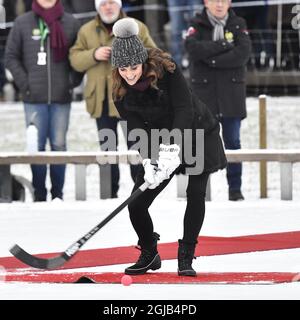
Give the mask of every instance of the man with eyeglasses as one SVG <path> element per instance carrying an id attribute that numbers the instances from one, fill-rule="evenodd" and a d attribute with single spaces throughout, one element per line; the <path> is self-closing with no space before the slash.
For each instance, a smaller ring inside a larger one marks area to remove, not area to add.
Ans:
<path id="1" fill-rule="evenodd" d="M 237 16 L 231 8 L 231 0 L 204 0 L 205 7 L 201 13 L 197 14 L 192 21 L 186 37 L 186 48 L 189 55 L 190 65 L 191 84 L 192 88 L 198 97 L 209 106 L 222 125 L 222 131 L 225 148 L 233 150 L 241 148 L 240 139 L 240 134 L 241 120 L 246 118 L 246 92 L 245 75 L 246 67 L 251 51 L 251 44 L 245 20 Z M 229 189 L 229 200 L 234 201 L 245 200 L 241 191 L 242 179 L 242 163 L 230 163 L 227 168 L 227 178 Z"/>

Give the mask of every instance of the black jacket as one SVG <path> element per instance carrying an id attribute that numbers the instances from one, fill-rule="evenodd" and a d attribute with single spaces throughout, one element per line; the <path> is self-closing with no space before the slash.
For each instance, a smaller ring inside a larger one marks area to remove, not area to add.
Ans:
<path id="1" fill-rule="evenodd" d="M 84 14 L 88 15 L 84 18 L 80 17 L 79 20 L 81 24 L 82 25 L 88 22 L 93 19 L 96 13 L 95 2 L 94 0 L 61 0 L 66 12 L 74 14 Z M 89 14 L 93 13 L 93 15 Z"/>
<path id="2" fill-rule="evenodd" d="M 6 68 L 9 69 L 13 76 L 15 82 L 22 94 L 23 101 L 29 103 L 70 103 L 72 90 L 75 86 L 79 85 L 82 79 L 82 75 L 75 72 L 71 67 L 67 56 L 63 62 L 54 63 L 52 51 L 50 47 L 49 35 L 46 40 L 45 47 L 47 51 L 47 66 L 41 66 L 37 65 L 37 56 L 40 49 L 40 38 L 34 33 L 39 30 L 38 17 L 32 10 L 17 18 L 7 40 L 5 59 Z M 61 20 L 68 42 L 70 48 L 75 42 L 80 25 L 78 21 L 69 14 L 65 13 Z"/>
<path id="3" fill-rule="evenodd" d="M 61 0 L 62 3 L 66 11 L 66 12 L 73 13 L 85 13 L 92 12 L 96 11 L 95 5 L 95 1 L 93 0 Z"/>
<path id="4" fill-rule="evenodd" d="M 207 104 L 216 116 L 235 117 L 246 118 L 246 88 L 245 77 L 246 67 L 251 51 L 251 44 L 247 29 L 246 23 L 243 19 L 239 17 L 230 9 L 227 23 L 224 29 L 225 34 L 228 38 L 232 37 L 233 42 L 223 40 L 213 41 L 212 36 L 213 28 L 207 17 L 206 9 L 201 13 L 196 15 L 191 24 L 190 32 L 186 40 L 186 48 L 189 54 L 191 83 L 193 90 L 201 100 Z"/>
<path id="5" fill-rule="evenodd" d="M 119 101 L 114 102 L 122 118 L 127 121 L 129 131 L 133 129 L 143 129 L 148 133 L 149 143 L 148 147 L 151 147 L 151 129 L 167 129 L 170 131 L 173 129 L 179 129 L 182 133 L 184 129 L 192 129 L 193 135 L 196 129 L 204 129 L 204 171 L 209 172 L 213 172 L 222 169 L 226 166 L 226 160 L 222 143 L 219 134 L 219 123 L 204 104 L 192 94 L 179 68 L 176 68 L 175 73 L 166 72 L 163 78 L 157 82 L 158 90 L 151 87 L 142 92 L 129 87 L 126 95 Z M 148 156 L 142 154 L 143 157 L 149 157 L 149 149 Z M 195 143 L 195 139 L 193 139 L 193 144 Z M 187 166 L 183 165 L 183 169 Z"/>

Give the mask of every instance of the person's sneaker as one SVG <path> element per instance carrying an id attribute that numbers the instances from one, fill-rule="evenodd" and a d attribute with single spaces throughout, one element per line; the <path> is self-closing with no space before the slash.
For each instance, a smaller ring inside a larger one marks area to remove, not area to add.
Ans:
<path id="1" fill-rule="evenodd" d="M 144 274 L 149 270 L 156 270 L 160 268 L 161 268 L 161 260 L 159 255 L 157 251 L 156 250 L 152 251 L 149 251 L 145 249 L 141 249 L 141 253 L 139 258 L 137 262 L 133 265 L 125 269 L 125 274 L 130 275 L 139 275 Z"/>
<path id="2" fill-rule="evenodd" d="M 232 201 L 240 201 L 244 200 L 244 196 L 242 194 L 240 190 L 235 191 L 231 190 L 230 192 L 229 190 L 229 200 Z"/>

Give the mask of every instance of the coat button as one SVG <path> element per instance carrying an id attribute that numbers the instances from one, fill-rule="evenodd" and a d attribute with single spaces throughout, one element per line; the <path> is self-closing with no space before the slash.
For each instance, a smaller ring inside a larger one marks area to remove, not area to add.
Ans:
<path id="1" fill-rule="evenodd" d="M 226 43 L 224 42 L 221 43 L 223 44 L 221 45 L 226 46 Z"/>
<path id="2" fill-rule="evenodd" d="M 236 29 L 239 29 L 241 27 L 238 25 L 237 24 Z"/>
<path id="3" fill-rule="evenodd" d="M 208 80 L 207 79 L 203 79 L 204 84 L 205 83 L 208 83 Z"/>
<path id="4" fill-rule="evenodd" d="M 231 79 L 233 80 L 231 81 L 236 82 L 236 79 L 234 78 Z"/>

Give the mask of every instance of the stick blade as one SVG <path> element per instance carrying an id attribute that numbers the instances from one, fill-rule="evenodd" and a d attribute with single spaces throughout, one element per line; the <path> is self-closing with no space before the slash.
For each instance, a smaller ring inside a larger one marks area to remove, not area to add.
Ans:
<path id="1" fill-rule="evenodd" d="M 73 283 L 80 283 L 78 284 L 83 283 L 83 284 L 90 283 L 94 283 L 95 285 L 96 281 L 91 278 L 87 276 L 82 276 Z"/>
<path id="2" fill-rule="evenodd" d="M 48 259 L 40 258 L 32 255 L 27 252 L 19 246 L 16 244 L 9 250 L 12 255 L 19 260 L 29 266 L 39 269 L 55 269 L 60 267 L 67 262 L 67 260 L 64 256 L 60 256 Z"/>

